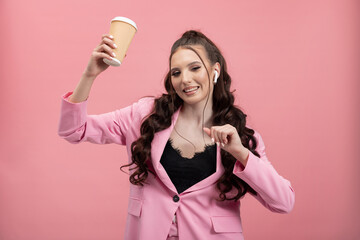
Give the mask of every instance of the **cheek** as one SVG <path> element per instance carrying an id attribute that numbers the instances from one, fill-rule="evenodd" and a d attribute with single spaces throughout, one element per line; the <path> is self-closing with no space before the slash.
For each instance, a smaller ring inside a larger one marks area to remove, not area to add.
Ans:
<path id="1" fill-rule="evenodd" d="M 177 81 L 172 78 L 171 81 L 171 83 L 175 91 L 178 91 L 179 85 L 179 81 Z"/>
<path id="2" fill-rule="evenodd" d="M 211 84 L 211 79 L 210 82 L 207 74 L 204 74 L 202 77 L 202 85 L 206 88 L 208 88 Z"/>
<path id="3" fill-rule="evenodd" d="M 209 77 L 206 71 L 205 70 L 203 71 L 199 74 L 199 78 L 201 79 L 202 84 L 207 85 L 209 84 Z"/>

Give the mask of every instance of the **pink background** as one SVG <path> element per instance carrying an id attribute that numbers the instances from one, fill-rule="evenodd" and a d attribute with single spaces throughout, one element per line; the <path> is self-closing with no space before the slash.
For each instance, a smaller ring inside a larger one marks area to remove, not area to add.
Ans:
<path id="1" fill-rule="evenodd" d="M 96 114 L 111 111 L 129 104 L 145 95 L 158 95 L 163 91 L 162 82 L 168 67 L 168 57 L 172 43 L 186 30 L 194 28 L 202 30 L 221 48 L 227 60 L 236 91 L 237 103 L 248 115 L 249 124 L 261 133 L 266 144 L 268 157 L 279 173 L 291 181 L 296 193 L 295 209 L 288 215 L 271 213 L 249 195 L 242 202 L 242 214 L 245 239 L 356 239 L 360 238 L 359 201 L 359 141 L 359 54 L 359 0 L 327 0 L 291 1 L 287 0 L 217 1 L 129 1 L 89 1 L 1 0 L 0 7 L 1 50 L 0 93 L 1 128 L 0 141 L 0 240 L 65 239 L 122 239 L 127 212 L 128 176 L 118 170 L 127 160 L 125 149 L 117 145 L 96 145 L 88 143 L 72 145 L 58 137 L 57 132 L 61 94 L 74 89 L 86 65 L 92 50 L 109 28 L 109 21 L 116 15 L 128 16 L 138 24 L 139 30 L 131 45 L 124 63 L 120 68 L 111 68 L 98 78 L 90 94 L 88 114 Z"/>

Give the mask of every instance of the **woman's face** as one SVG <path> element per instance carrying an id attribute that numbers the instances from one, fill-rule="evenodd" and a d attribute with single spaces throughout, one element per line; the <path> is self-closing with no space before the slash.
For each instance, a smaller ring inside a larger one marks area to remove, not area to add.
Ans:
<path id="1" fill-rule="evenodd" d="M 209 93 L 210 95 L 209 101 L 213 93 L 213 81 L 209 81 L 209 78 L 206 69 L 198 55 L 192 50 L 180 47 L 172 56 L 171 61 L 170 71 L 171 75 L 171 81 L 174 88 L 179 97 L 183 100 L 185 104 L 193 105 L 194 104 L 205 103 L 205 102 Z M 210 79 L 214 79 L 214 69 L 211 65 L 208 59 L 205 51 L 203 47 L 195 45 L 191 47 L 196 50 L 203 60 L 208 70 L 210 75 Z"/>

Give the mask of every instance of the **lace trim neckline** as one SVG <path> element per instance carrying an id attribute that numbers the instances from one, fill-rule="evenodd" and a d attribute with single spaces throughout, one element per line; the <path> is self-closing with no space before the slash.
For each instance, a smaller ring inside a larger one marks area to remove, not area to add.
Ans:
<path id="1" fill-rule="evenodd" d="M 173 146 L 173 142 L 172 139 L 169 138 L 168 142 L 167 143 L 181 158 L 191 160 L 196 158 L 200 155 L 207 153 L 217 145 L 215 144 L 206 144 L 204 150 L 200 152 L 195 152 L 193 156 L 189 158 L 190 157 L 185 157 L 182 155 L 182 151 L 180 149 Z"/>

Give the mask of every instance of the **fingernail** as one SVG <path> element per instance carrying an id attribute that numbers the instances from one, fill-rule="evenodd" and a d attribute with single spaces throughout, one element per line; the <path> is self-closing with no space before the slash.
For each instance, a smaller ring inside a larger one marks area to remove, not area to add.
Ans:
<path id="1" fill-rule="evenodd" d="M 113 39 L 114 38 L 111 34 L 109 37 Z"/>
<path id="2" fill-rule="evenodd" d="M 219 146 L 221 144 L 218 142 L 216 142 L 217 146 Z"/>
<path id="3" fill-rule="evenodd" d="M 224 147 L 226 145 L 223 143 L 221 143 L 222 147 Z"/>
<path id="4" fill-rule="evenodd" d="M 113 46 L 116 48 L 117 48 L 117 46 L 114 42 Z"/>
<path id="5" fill-rule="evenodd" d="M 113 51 L 112 54 L 115 58 L 116 56 L 116 55 Z"/>
<path id="6" fill-rule="evenodd" d="M 214 138 L 211 138 L 212 143 L 216 142 L 215 141 Z"/>

